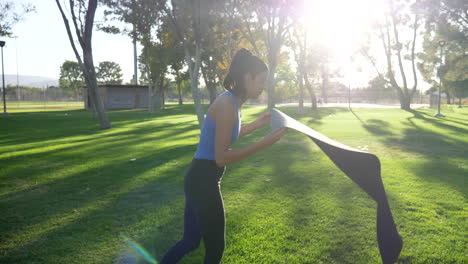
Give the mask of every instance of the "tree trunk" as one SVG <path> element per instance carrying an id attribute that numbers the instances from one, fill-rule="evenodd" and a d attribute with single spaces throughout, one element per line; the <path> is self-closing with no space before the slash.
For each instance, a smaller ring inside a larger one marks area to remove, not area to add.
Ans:
<path id="1" fill-rule="evenodd" d="M 157 109 L 161 109 L 162 107 L 162 87 L 160 85 L 162 84 L 159 84 L 158 87 L 156 87 L 154 95 L 154 107 Z"/>
<path id="2" fill-rule="evenodd" d="M 207 87 L 207 88 L 209 92 L 210 102 L 210 106 L 213 103 L 216 98 L 216 85 L 214 83 L 210 82 L 208 86 Z"/>
<path id="3" fill-rule="evenodd" d="M 462 108 L 462 104 L 461 101 L 462 103 L 462 98 L 460 97 L 459 96 L 459 101 L 458 108 Z"/>
<path id="4" fill-rule="evenodd" d="M 210 105 L 213 103 L 216 98 L 216 84 L 210 79 L 209 78 L 207 73 L 206 72 L 206 68 L 205 70 L 203 66 L 202 69 L 202 73 L 205 83 L 207 89 L 209 93 L 210 101 Z"/>
<path id="5" fill-rule="evenodd" d="M 203 106 L 202 106 L 199 93 L 198 86 L 199 71 L 201 62 L 201 50 L 199 45 L 196 45 L 195 52 L 195 63 L 192 62 L 188 45 L 184 45 L 184 50 L 185 54 L 186 62 L 189 66 L 189 73 L 191 82 L 191 86 L 192 96 L 194 101 L 197 118 L 199 122 L 199 126 L 200 130 L 202 129 L 204 120 Z"/>
<path id="6" fill-rule="evenodd" d="M 153 92 L 154 88 L 152 83 L 154 82 L 150 81 L 149 80 L 148 91 L 148 110 L 150 114 L 154 113 L 153 102 Z"/>
<path id="7" fill-rule="evenodd" d="M 275 76 L 277 64 L 277 52 L 275 48 L 271 46 L 270 51 L 268 55 L 268 64 L 269 72 L 267 80 L 267 87 L 268 109 L 271 109 L 275 107 L 275 87 L 276 83 Z"/>
<path id="8" fill-rule="evenodd" d="M 97 0 L 90 0 L 87 7 L 84 26 L 84 31 L 80 31 L 77 25 L 77 18 L 74 12 L 74 1 L 70 1 L 71 7 L 70 5 L 73 20 L 77 34 L 77 37 L 83 52 L 83 60 L 81 57 L 76 48 L 75 43 L 68 20 L 60 4 L 60 0 L 56 0 L 56 3 L 59 9 L 63 19 L 70 42 L 73 50 L 83 72 L 90 97 L 91 102 L 98 115 L 101 129 L 107 129 L 111 127 L 100 96 L 98 90 L 95 70 L 93 60 L 92 49 L 91 42 L 94 22 L 94 18 L 97 7 Z"/>
<path id="9" fill-rule="evenodd" d="M 447 104 L 450 105 L 451 105 L 451 96 L 449 92 L 447 90 L 446 92 Z"/>
<path id="10" fill-rule="evenodd" d="M 181 92 L 180 82 L 177 82 L 177 87 L 179 102 L 178 101 L 179 105 L 180 105 L 184 104 L 183 103 Z"/>
<path id="11" fill-rule="evenodd" d="M 162 98 L 162 102 L 161 109 L 164 110 L 165 108 L 165 90 L 166 90 L 164 86 L 163 85 L 161 100 Z"/>
<path id="12" fill-rule="evenodd" d="M 324 68 L 326 67 L 322 67 L 322 80 L 321 91 L 321 95 L 324 101 L 324 103 L 328 103 L 328 95 L 327 91 L 328 89 L 329 79 L 327 69 Z"/>
<path id="13" fill-rule="evenodd" d="M 317 101 L 315 93 L 312 86 L 309 81 L 308 78 L 307 73 L 304 72 L 304 76 L 303 76 L 305 83 L 305 85 L 309 92 L 311 99 L 311 107 L 313 111 L 317 110 Z"/>
<path id="14" fill-rule="evenodd" d="M 411 110 L 410 106 L 411 100 L 411 96 L 402 93 L 402 97 L 400 99 L 400 103 L 401 109 L 409 111 Z"/>
<path id="15" fill-rule="evenodd" d="M 89 86 L 91 93 L 91 99 L 95 107 L 100 123 L 101 129 L 107 129 L 111 127 L 111 126 L 104 108 L 104 106 L 99 93 L 98 90 L 97 82 L 94 67 L 92 54 L 91 43 L 90 41 L 83 51 L 83 60 L 87 74 L 85 74 L 85 79 L 89 79 L 87 82 Z"/>
<path id="16" fill-rule="evenodd" d="M 303 113 L 304 95 L 304 88 L 303 75 L 300 70 L 297 78 L 298 78 L 299 83 L 299 110 L 302 114 Z"/>
<path id="17" fill-rule="evenodd" d="M 78 89 L 75 88 L 74 90 L 75 92 L 75 98 L 78 103 L 79 100 L 79 93 Z"/>

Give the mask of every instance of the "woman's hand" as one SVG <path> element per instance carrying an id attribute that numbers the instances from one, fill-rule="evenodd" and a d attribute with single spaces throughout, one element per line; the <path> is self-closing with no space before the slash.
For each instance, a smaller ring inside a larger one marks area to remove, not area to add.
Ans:
<path id="1" fill-rule="evenodd" d="M 263 114 L 256 120 L 256 122 L 258 126 L 259 127 L 263 126 L 267 124 L 269 124 L 271 116 L 271 113 L 269 112 L 267 112 Z"/>
<path id="2" fill-rule="evenodd" d="M 269 135 L 267 135 L 264 139 L 267 143 L 267 145 L 271 145 L 277 142 L 278 141 L 287 133 L 288 129 L 287 127 L 284 127 L 273 130 Z"/>

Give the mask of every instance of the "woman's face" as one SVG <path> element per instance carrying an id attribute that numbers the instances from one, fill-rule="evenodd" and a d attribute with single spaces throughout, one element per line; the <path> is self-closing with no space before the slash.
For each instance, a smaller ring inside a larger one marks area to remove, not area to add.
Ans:
<path id="1" fill-rule="evenodd" d="M 247 91 L 247 98 L 251 99 L 255 99 L 259 97 L 262 92 L 266 87 L 266 83 L 268 74 L 268 71 L 267 71 L 260 73 L 253 77 L 250 73 L 246 75 L 245 82 L 245 87 Z"/>

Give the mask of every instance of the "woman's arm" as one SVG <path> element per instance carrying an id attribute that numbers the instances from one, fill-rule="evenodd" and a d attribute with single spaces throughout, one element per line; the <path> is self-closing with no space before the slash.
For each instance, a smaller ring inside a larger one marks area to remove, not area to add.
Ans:
<path id="1" fill-rule="evenodd" d="M 219 101 L 221 107 L 215 107 L 214 109 L 213 115 L 210 112 L 210 116 L 216 116 L 214 120 L 216 124 L 215 147 L 215 161 L 219 167 L 229 165 L 244 159 L 253 154 L 275 143 L 287 132 L 287 128 L 281 128 L 274 131 L 267 136 L 262 140 L 244 148 L 236 149 L 229 149 L 232 133 L 232 129 L 236 121 L 235 108 L 234 104 L 226 97 Z"/>
<path id="2" fill-rule="evenodd" d="M 241 137 L 267 124 L 270 120 L 271 113 L 270 112 L 266 112 L 268 113 L 265 113 L 256 120 L 244 126 L 242 126 L 239 135 L 239 137 Z"/>

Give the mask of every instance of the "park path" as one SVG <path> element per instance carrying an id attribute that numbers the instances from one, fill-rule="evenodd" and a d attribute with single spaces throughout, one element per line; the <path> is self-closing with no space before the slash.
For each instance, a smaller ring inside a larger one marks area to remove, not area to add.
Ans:
<path id="1" fill-rule="evenodd" d="M 381 104 L 359 103 L 351 103 L 351 108 L 400 108 L 400 104 Z M 327 103 L 325 104 L 317 104 L 317 107 L 348 107 L 348 103 Z M 281 104 L 276 104 L 276 107 L 297 107 L 300 105 L 297 103 L 279 103 Z M 429 105 L 427 104 L 411 104 L 411 108 L 414 109 L 418 108 L 429 107 Z M 247 104 L 245 105 L 266 106 L 266 104 L 265 104 Z M 304 103 L 304 107 L 311 107 L 310 103 Z"/>

